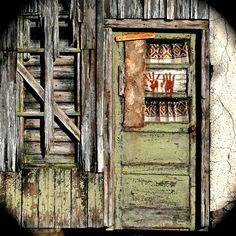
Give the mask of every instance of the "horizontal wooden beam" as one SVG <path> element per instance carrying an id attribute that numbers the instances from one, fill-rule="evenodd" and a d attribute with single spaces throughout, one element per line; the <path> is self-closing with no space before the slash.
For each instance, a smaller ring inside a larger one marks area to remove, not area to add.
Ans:
<path id="1" fill-rule="evenodd" d="M 118 20 L 114 19 L 105 19 L 104 21 L 105 27 L 110 28 L 132 28 L 161 29 L 198 29 L 205 30 L 209 28 L 209 24 L 208 20 L 175 20 L 171 21 L 159 20 L 151 20 L 131 19 Z"/>
<path id="2" fill-rule="evenodd" d="M 44 116 L 44 112 L 38 112 L 31 111 L 27 112 L 17 112 L 17 116 L 20 117 L 42 117 Z M 80 116 L 79 112 L 66 112 L 64 113 L 68 116 L 73 116 L 77 117 L 75 116 Z"/>
<path id="3" fill-rule="evenodd" d="M 123 41 L 136 40 L 155 38 L 155 33 L 143 33 L 139 34 L 131 34 L 116 36 L 116 41 Z"/>
<path id="4" fill-rule="evenodd" d="M 30 72 L 18 61 L 17 62 L 17 71 L 27 83 L 34 91 L 40 99 L 44 102 L 44 91 L 43 87 L 39 84 L 38 83 Z M 55 115 L 69 132 L 72 134 L 77 141 L 80 141 L 80 131 L 78 128 L 70 119 L 60 107 L 54 102 L 53 106 Z"/>
<path id="5" fill-rule="evenodd" d="M 44 53 L 44 48 L 18 48 L 17 51 L 19 53 L 28 53 L 39 54 Z M 59 49 L 59 52 L 62 53 L 80 53 L 81 49 L 80 51 L 80 48 L 63 48 Z"/>

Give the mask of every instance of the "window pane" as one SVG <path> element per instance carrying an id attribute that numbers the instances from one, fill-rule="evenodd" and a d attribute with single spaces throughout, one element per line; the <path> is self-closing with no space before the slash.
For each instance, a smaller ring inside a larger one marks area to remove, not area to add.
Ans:
<path id="1" fill-rule="evenodd" d="M 145 100 L 145 122 L 189 122 L 188 100 L 169 101 L 163 100 L 155 100 L 147 98 Z"/>
<path id="2" fill-rule="evenodd" d="M 146 63 L 189 63 L 189 47 L 188 42 L 180 42 L 176 43 L 151 43 L 147 44 L 146 53 Z"/>
<path id="3" fill-rule="evenodd" d="M 187 70 L 185 69 L 153 69 L 144 72 L 144 88 L 146 95 L 146 97 L 173 97 L 178 96 L 178 92 L 180 97 L 181 96 L 187 96 Z"/>

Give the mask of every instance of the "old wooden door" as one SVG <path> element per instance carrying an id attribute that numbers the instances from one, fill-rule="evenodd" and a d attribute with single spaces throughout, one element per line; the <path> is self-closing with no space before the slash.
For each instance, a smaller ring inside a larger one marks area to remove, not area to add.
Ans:
<path id="1" fill-rule="evenodd" d="M 195 34 L 157 33 L 153 34 L 138 34 L 132 40 L 132 35 L 125 37 L 119 37 L 127 33 L 115 32 L 114 37 L 113 49 L 114 71 L 114 107 L 113 111 L 114 137 L 114 163 L 115 209 L 115 228 L 169 229 L 181 229 L 190 230 L 195 228 L 195 194 L 196 190 L 195 179 L 196 145 L 196 98 L 195 61 Z"/>

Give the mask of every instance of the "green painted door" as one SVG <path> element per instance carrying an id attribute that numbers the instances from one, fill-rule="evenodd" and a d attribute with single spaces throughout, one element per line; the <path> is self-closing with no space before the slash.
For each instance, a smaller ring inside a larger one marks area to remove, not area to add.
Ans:
<path id="1" fill-rule="evenodd" d="M 195 34 L 154 33 L 155 38 L 130 40 L 116 41 L 117 36 L 128 34 L 115 32 L 114 37 L 113 49 L 114 77 L 113 89 L 114 97 L 113 115 L 114 135 L 113 154 L 115 201 L 115 228 L 160 229 L 170 229 L 193 230 L 195 226 L 195 193 L 196 188 L 195 179 L 196 145 L 196 95 L 195 66 Z"/>

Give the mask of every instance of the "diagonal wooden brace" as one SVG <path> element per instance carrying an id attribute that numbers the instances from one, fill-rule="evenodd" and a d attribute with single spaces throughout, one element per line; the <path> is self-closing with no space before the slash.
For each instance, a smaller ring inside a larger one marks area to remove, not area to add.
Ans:
<path id="1" fill-rule="evenodd" d="M 24 65 L 22 65 L 18 60 L 17 62 L 17 71 L 31 88 L 32 88 L 39 98 L 44 102 L 45 97 L 44 94 L 44 88 L 39 84 L 38 83 L 30 72 L 26 69 Z M 54 114 L 60 121 L 64 126 L 74 137 L 79 143 L 80 141 L 80 131 L 79 129 L 71 120 L 59 106 L 54 102 L 53 106 L 54 110 Z"/>

